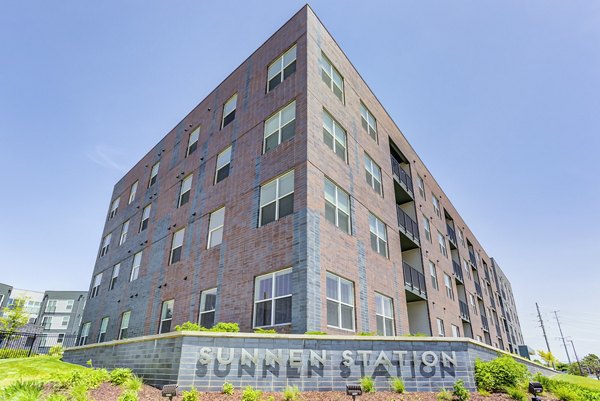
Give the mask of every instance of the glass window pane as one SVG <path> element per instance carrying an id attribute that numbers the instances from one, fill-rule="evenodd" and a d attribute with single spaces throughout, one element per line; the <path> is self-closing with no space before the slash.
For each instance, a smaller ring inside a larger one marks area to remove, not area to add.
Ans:
<path id="1" fill-rule="evenodd" d="M 273 181 L 261 187 L 261 206 L 263 206 L 275 200 L 276 198 L 276 181 Z"/>
<path id="2" fill-rule="evenodd" d="M 225 208 L 222 208 L 210 214 L 210 225 L 209 229 L 211 230 L 224 224 L 224 218 Z"/>
<path id="3" fill-rule="evenodd" d="M 327 303 L 327 324 L 331 326 L 339 327 L 338 303 L 334 301 L 328 300 Z"/>
<path id="4" fill-rule="evenodd" d="M 324 182 L 325 192 L 325 199 L 331 203 L 335 205 L 336 201 L 335 198 L 336 189 L 335 184 L 334 184 L 326 178 Z"/>
<path id="5" fill-rule="evenodd" d="M 278 134 L 276 133 L 274 133 L 272 134 L 266 138 L 265 143 L 265 152 L 266 152 L 274 148 L 278 145 L 278 139 L 279 141 Z"/>
<path id="6" fill-rule="evenodd" d="M 265 123 L 265 136 L 267 136 L 273 133 L 274 132 L 278 131 L 279 127 L 279 116 L 280 115 L 276 114 L 275 115 L 268 119 Z"/>
<path id="7" fill-rule="evenodd" d="M 345 329 L 352 330 L 354 329 L 354 317 L 353 308 L 345 305 L 341 305 L 341 327 Z"/>
<path id="8" fill-rule="evenodd" d="M 346 232 L 350 232 L 350 229 L 349 216 L 342 211 L 338 209 L 338 224 L 339 228 Z"/>
<path id="9" fill-rule="evenodd" d="M 266 277 L 260 278 L 258 279 L 256 297 L 257 300 L 263 300 L 272 298 L 272 284 L 273 284 L 271 275 Z"/>
<path id="10" fill-rule="evenodd" d="M 352 283 L 345 280 L 340 280 L 341 300 L 342 302 L 353 305 L 353 287 Z"/>
<path id="11" fill-rule="evenodd" d="M 296 105 L 295 101 L 294 101 L 284 108 L 281 113 L 281 126 L 285 125 L 294 119 L 295 119 L 295 115 Z"/>
<path id="12" fill-rule="evenodd" d="M 272 305 L 272 301 L 261 302 L 256 304 L 256 311 L 255 326 L 270 326 L 271 324 Z"/>
<path id="13" fill-rule="evenodd" d="M 276 75 L 280 74 L 281 70 L 281 66 L 280 59 L 279 59 L 269 66 L 268 71 L 268 79 L 270 80 Z"/>
<path id="14" fill-rule="evenodd" d="M 376 294 L 376 314 L 382 315 L 383 314 L 383 310 L 382 299 L 383 298 L 380 294 Z"/>
<path id="15" fill-rule="evenodd" d="M 202 313 L 200 320 L 200 324 L 201 326 L 206 328 L 210 328 L 214 326 L 214 318 L 215 312 L 209 312 L 205 313 Z"/>
<path id="16" fill-rule="evenodd" d="M 394 334 L 393 321 L 392 319 L 385 319 L 384 321 L 385 323 L 386 335 L 391 336 L 395 335 Z"/>
<path id="17" fill-rule="evenodd" d="M 274 202 L 264 207 L 261 210 L 261 226 L 269 223 L 273 221 L 275 221 L 276 203 Z"/>
<path id="18" fill-rule="evenodd" d="M 328 275 L 327 278 L 326 284 L 327 290 L 327 297 L 336 300 L 338 300 L 338 286 L 337 282 L 338 282 L 336 278 Z"/>
<path id="19" fill-rule="evenodd" d="M 327 220 L 334 224 L 336 224 L 336 210 L 334 205 L 327 201 L 325 203 L 325 216 Z"/>
<path id="20" fill-rule="evenodd" d="M 293 192 L 294 188 L 294 175 L 293 171 L 291 172 L 286 174 L 279 179 L 279 197 L 281 197 L 290 193 Z"/>
<path id="21" fill-rule="evenodd" d="M 275 320 L 274 324 L 278 324 L 291 323 L 292 301 L 292 297 L 286 297 L 275 300 Z"/>
<path id="22" fill-rule="evenodd" d="M 294 60 L 296 59 L 296 45 L 295 45 L 285 53 L 283 57 L 283 65 L 286 66 Z"/>
<path id="23" fill-rule="evenodd" d="M 279 296 L 290 295 L 292 294 L 291 279 L 291 271 L 283 274 L 275 274 L 275 296 Z"/>
<path id="24" fill-rule="evenodd" d="M 282 218 L 288 215 L 293 213 L 293 193 L 291 194 L 286 196 L 280 199 L 279 204 L 279 218 Z"/>
<path id="25" fill-rule="evenodd" d="M 377 334 L 380 335 L 384 335 L 384 320 L 382 316 L 378 315 L 376 316 L 377 330 Z"/>

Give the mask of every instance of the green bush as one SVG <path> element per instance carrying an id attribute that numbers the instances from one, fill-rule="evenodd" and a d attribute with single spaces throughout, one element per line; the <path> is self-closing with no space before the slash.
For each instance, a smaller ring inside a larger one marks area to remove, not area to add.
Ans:
<path id="1" fill-rule="evenodd" d="M 19 380 L 10 384 L 0 391 L 0 400 L 7 401 L 37 401 L 41 395 L 43 388 L 43 383 L 31 380 L 27 381 Z"/>
<path id="2" fill-rule="evenodd" d="M 361 336 L 374 336 L 378 333 L 374 332 L 359 332 L 358 335 Z"/>
<path id="3" fill-rule="evenodd" d="M 445 389 L 441 389 L 440 392 L 437 393 L 436 397 L 437 401 L 452 401 L 452 399 L 453 397 L 451 392 Z"/>
<path id="4" fill-rule="evenodd" d="M 127 390 L 138 392 L 142 389 L 143 383 L 143 379 L 135 375 L 132 375 L 131 377 L 126 380 L 123 384 L 123 387 Z"/>
<path id="5" fill-rule="evenodd" d="M 97 388 L 100 384 L 109 380 L 110 375 L 106 369 L 93 369 L 85 372 L 83 381 L 89 389 Z"/>
<path id="6" fill-rule="evenodd" d="M 262 395 L 262 391 L 254 389 L 253 387 L 249 386 L 243 390 L 242 397 L 241 401 L 260 401 Z"/>
<path id="7" fill-rule="evenodd" d="M 136 391 L 126 390 L 122 392 L 118 399 L 118 401 L 138 401 L 138 394 Z"/>
<path id="8" fill-rule="evenodd" d="M 390 386 L 395 393 L 403 393 L 405 390 L 405 385 L 402 378 L 400 377 L 392 377 L 390 380 Z"/>
<path id="9" fill-rule="evenodd" d="M 300 396 L 300 391 L 298 387 L 296 386 L 292 386 L 294 387 L 287 386 L 284 391 L 283 393 L 283 397 L 284 401 L 298 401 Z"/>
<path id="10" fill-rule="evenodd" d="M 428 335 L 427 334 L 418 332 L 419 333 L 410 334 L 406 334 L 402 336 L 404 337 L 428 337 Z"/>
<path id="11" fill-rule="evenodd" d="M 86 384 L 86 383 L 82 381 L 76 384 L 71 388 L 70 393 L 71 397 L 70 397 L 72 401 L 89 401 L 87 395 L 89 388 Z"/>
<path id="12" fill-rule="evenodd" d="M 180 325 L 176 325 L 175 328 L 176 331 L 202 331 L 206 330 L 205 328 L 196 323 L 193 323 L 189 321 L 188 321 Z"/>
<path id="13" fill-rule="evenodd" d="M 360 380 L 360 384 L 364 393 L 371 393 L 376 391 L 374 379 L 372 377 L 368 376 L 363 376 Z"/>
<path id="14" fill-rule="evenodd" d="M 238 323 L 220 322 L 219 322 L 210 329 L 209 330 L 209 331 L 216 332 L 238 332 L 240 331 Z"/>
<path id="15" fill-rule="evenodd" d="M 47 401 L 69 401 L 66 395 L 62 394 L 54 393 L 52 394 L 51 394 L 44 400 Z"/>
<path id="16" fill-rule="evenodd" d="M 561 401 L 579 401 L 583 399 L 579 395 L 574 389 L 567 386 L 560 385 L 555 387 L 553 391 L 552 391 L 555 396 Z"/>
<path id="17" fill-rule="evenodd" d="M 455 400 L 460 401 L 466 401 L 470 399 L 470 393 L 466 388 L 464 384 L 463 380 L 457 380 L 454 385 L 452 395 L 453 395 Z"/>
<path id="18" fill-rule="evenodd" d="M 120 385 L 124 383 L 133 376 L 131 369 L 127 368 L 117 368 L 113 370 L 112 370 L 109 375 L 109 380 L 112 384 L 116 385 Z"/>
<path id="19" fill-rule="evenodd" d="M 327 335 L 327 333 L 326 332 L 318 331 L 308 331 L 304 333 L 307 335 Z"/>
<path id="20" fill-rule="evenodd" d="M 475 377 L 477 388 L 490 392 L 498 392 L 510 387 L 516 387 L 520 383 L 526 380 L 528 376 L 527 368 L 522 364 L 516 361 L 511 357 L 507 355 L 503 355 L 495 359 L 487 362 L 477 359 L 475 363 Z"/>
<path id="21" fill-rule="evenodd" d="M 519 401 L 527 401 L 528 397 L 526 392 L 520 388 L 516 387 L 510 387 L 505 390 L 508 395 L 512 400 Z"/>
<path id="22" fill-rule="evenodd" d="M 491 393 L 485 390 L 481 389 L 478 390 L 479 395 L 483 397 L 487 397 L 491 396 Z"/>
<path id="23" fill-rule="evenodd" d="M 254 333 L 265 334 L 275 334 L 278 332 L 274 329 L 270 329 L 258 328 L 254 330 Z"/>
<path id="24" fill-rule="evenodd" d="M 29 350 L 11 349 L 0 349 L 0 359 L 17 358 L 25 358 L 29 356 Z"/>
<path id="25" fill-rule="evenodd" d="M 200 396 L 198 391 L 195 387 L 191 387 L 190 391 L 183 391 L 182 396 L 182 401 L 198 401 L 200 400 Z"/>
<path id="26" fill-rule="evenodd" d="M 63 346 L 60 344 L 59 344 L 52 346 L 49 350 L 48 355 L 51 356 L 62 358 L 64 351 Z"/>
<path id="27" fill-rule="evenodd" d="M 232 383 L 226 382 L 224 382 L 222 388 L 222 393 L 228 395 L 232 395 L 234 392 L 234 386 Z"/>

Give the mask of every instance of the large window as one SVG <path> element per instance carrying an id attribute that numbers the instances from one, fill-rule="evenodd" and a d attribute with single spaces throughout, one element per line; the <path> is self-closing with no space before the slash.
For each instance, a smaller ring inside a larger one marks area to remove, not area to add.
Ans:
<path id="1" fill-rule="evenodd" d="M 230 172 L 231 158 L 232 147 L 230 146 L 225 149 L 218 155 L 216 165 L 215 180 L 215 184 L 218 183 L 228 177 Z"/>
<path id="2" fill-rule="evenodd" d="M 439 287 L 437 275 L 437 270 L 435 264 L 431 261 L 429 261 L 429 268 L 432 286 L 435 290 L 439 290 Z"/>
<path id="3" fill-rule="evenodd" d="M 112 236 L 112 233 L 110 233 L 104 237 L 103 240 L 101 249 L 100 253 L 100 257 L 106 255 L 109 249 L 110 244 Z"/>
<path id="4" fill-rule="evenodd" d="M 190 174 L 182 180 L 180 189 L 180 193 L 178 199 L 178 207 L 180 207 L 184 205 L 189 202 L 191 191 L 193 176 L 194 175 Z"/>
<path id="5" fill-rule="evenodd" d="M 344 191 L 328 179 L 326 177 L 324 185 L 325 189 L 325 218 L 344 231 L 350 234 L 350 202 L 349 195 Z"/>
<path id="6" fill-rule="evenodd" d="M 266 120 L 264 126 L 264 135 L 263 154 L 274 148 L 284 141 L 293 137 L 295 132 L 296 102 L 293 101 Z"/>
<path id="7" fill-rule="evenodd" d="M 172 242 L 170 254 L 169 264 L 175 263 L 181 260 L 182 250 L 185 231 L 184 227 L 173 234 Z"/>
<path id="8" fill-rule="evenodd" d="M 331 148 L 338 157 L 345 161 L 347 160 L 346 143 L 347 145 L 347 136 L 346 132 L 333 118 L 329 113 L 323 110 L 323 139 L 326 145 Z"/>
<path id="9" fill-rule="evenodd" d="M 389 336 L 395 336 L 393 313 L 393 303 L 392 299 L 388 297 L 378 293 L 376 293 L 376 311 L 377 333 L 378 335 Z"/>
<path id="10" fill-rule="evenodd" d="M 254 327 L 264 327 L 291 324 L 292 297 L 291 268 L 257 277 L 255 280 L 254 319 Z"/>
<path id="11" fill-rule="evenodd" d="M 130 278 L 130 282 L 136 280 L 138 277 L 141 264 L 142 254 L 142 250 L 134 255 L 132 266 L 132 268 Z"/>
<path id="12" fill-rule="evenodd" d="M 237 102 L 237 94 L 235 94 L 223 105 L 223 111 L 222 128 L 223 128 L 233 121 L 235 118 Z"/>
<path id="13" fill-rule="evenodd" d="M 387 257 L 387 238 L 386 227 L 384 223 L 374 215 L 371 213 L 369 214 L 370 236 L 370 240 L 372 249 L 376 252 L 385 257 Z"/>
<path id="14" fill-rule="evenodd" d="M 130 194 L 128 202 L 128 204 L 130 204 L 135 200 L 137 192 L 139 181 L 135 181 L 132 185 L 130 189 Z"/>
<path id="15" fill-rule="evenodd" d="M 98 338 L 97 342 L 100 343 L 104 342 L 105 339 L 109 321 L 109 317 L 104 317 L 101 322 Z"/>
<path id="16" fill-rule="evenodd" d="M 445 336 L 445 332 L 444 323 L 442 319 L 438 318 L 436 319 L 437 321 L 438 335 L 442 337 Z"/>
<path id="17" fill-rule="evenodd" d="M 432 202 L 434 209 L 436 215 L 440 218 L 441 218 L 441 212 L 440 205 L 439 201 L 433 193 L 432 194 Z"/>
<path id="18" fill-rule="evenodd" d="M 371 113 L 364 105 L 361 101 L 360 107 L 361 119 L 361 123 L 366 132 L 370 135 L 373 140 L 377 141 L 377 123 L 375 117 Z"/>
<path id="19" fill-rule="evenodd" d="M 382 195 L 382 184 L 381 169 L 365 152 L 364 156 L 366 176 L 366 181 L 378 194 Z"/>
<path id="20" fill-rule="evenodd" d="M 126 240 L 129 228 L 130 222 L 130 220 L 126 220 L 122 225 L 121 234 L 119 240 L 119 246 L 123 244 Z"/>
<path id="21" fill-rule="evenodd" d="M 186 152 L 186 157 L 187 157 L 193 153 L 197 148 L 199 138 L 200 128 L 201 127 L 198 127 L 189 135 L 188 144 Z"/>
<path id="22" fill-rule="evenodd" d="M 454 300 L 454 293 L 453 289 L 452 280 L 450 276 L 448 274 L 444 273 L 444 281 L 447 297 L 453 300 Z"/>
<path id="23" fill-rule="evenodd" d="M 140 224 L 139 232 L 141 232 L 145 230 L 148 226 L 151 209 L 151 204 L 148 204 L 148 205 L 144 207 Z"/>
<path id="24" fill-rule="evenodd" d="M 440 252 L 441 252 L 443 256 L 447 257 L 448 255 L 446 244 L 446 240 L 444 235 L 440 232 L 438 230 L 438 241 Z"/>
<path id="25" fill-rule="evenodd" d="M 460 331 L 459 327 L 452 324 L 451 326 L 452 332 L 452 336 L 455 337 L 460 337 Z"/>
<path id="26" fill-rule="evenodd" d="M 354 331 L 354 286 L 352 282 L 330 273 L 327 273 L 326 285 L 327 297 L 327 326 Z"/>
<path id="27" fill-rule="evenodd" d="M 419 175 L 417 175 L 417 184 L 419 192 L 420 195 L 425 199 L 426 199 L 426 195 L 423 178 Z"/>
<path id="28" fill-rule="evenodd" d="M 174 301 L 173 299 L 171 300 L 165 301 L 162 303 L 160 323 L 159 326 L 158 333 L 167 333 L 171 331 L 171 325 L 173 313 Z"/>
<path id="29" fill-rule="evenodd" d="M 92 322 L 86 322 L 86 323 L 82 325 L 82 327 L 79 339 L 77 343 L 78 346 L 85 345 L 87 344 L 87 341 L 89 334 L 91 323 Z"/>
<path id="30" fill-rule="evenodd" d="M 93 298 L 98 295 L 99 290 L 101 283 L 102 277 L 102 273 L 100 273 L 96 275 L 95 274 L 92 289 L 90 294 L 90 298 Z"/>
<path id="31" fill-rule="evenodd" d="M 279 85 L 279 84 L 296 71 L 296 45 L 293 46 L 268 66 L 268 77 L 267 92 L 269 92 Z"/>
<path id="32" fill-rule="evenodd" d="M 117 282 L 120 271 L 120 263 L 114 265 L 112 271 L 111 279 L 109 287 L 109 290 L 113 290 Z"/>
<path id="33" fill-rule="evenodd" d="M 321 61 L 322 79 L 329 87 L 338 98 L 343 102 L 344 90 L 344 82 L 343 78 L 338 71 L 333 65 L 329 59 L 322 53 L 321 57 Z"/>
<path id="34" fill-rule="evenodd" d="M 209 231 L 207 245 L 207 249 L 213 247 L 222 243 L 224 222 L 225 207 L 223 207 L 211 213 L 209 219 Z"/>
<path id="35" fill-rule="evenodd" d="M 117 213 L 120 201 L 120 197 L 118 197 L 112 202 L 109 214 L 109 219 L 112 219 L 116 214 Z"/>
<path id="36" fill-rule="evenodd" d="M 217 289 L 213 288 L 208 290 L 202 291 L 201 295 L 200 308 L 199 323 L 201 327 L 210 328 L 214 326 L 215 322 L 216 296 Z"/>
<path id="37" fill-rule="evenodd" d="M 431 231 L 430 222 L 426 215 L 421 216 L 423 217 L 422 222 L 423 220 L 423 225 L 426 239 L 431 243 L 432 242 L 432 238 Z"/>
<path id="38" fill-rule="evenodd" d="M 260 214 L 259 218 L 260 226 L 264 225 L 293 213 L 294 178 L 294 171 L 292 170 L 277 178 L 268 182 L 261 187 L 260 194 Z"/>
<path id="39" fill-rule="evenodd" d="M 159 171 L 160 162 L 157 162 L 152 166 L 150 178 L 148 185 L 148 188 L 155 184 L 157 180 L 158 171 Z"/>
<path id="40" fill-rule="evenodd" d="M 119 329 L 119 334 L 118 338 L 119 340 L 128 338 L 128 329 L 131 313 L 131 311 L 127 311 L 122 314 L 120 330 Z"/>

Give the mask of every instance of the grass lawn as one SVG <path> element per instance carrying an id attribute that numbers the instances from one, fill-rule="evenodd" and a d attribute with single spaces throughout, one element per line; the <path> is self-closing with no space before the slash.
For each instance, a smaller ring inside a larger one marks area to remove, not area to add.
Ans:
<path id="1" fill-rule="evenodd" d="M 561 375 L 554 376 L 553 379 L 557 379 L 563 381 L 579 385 L 588 389 L 600 391 L 600 381 L 594 378 L 588 377 L 583 377 L 574 375 L 564 374 L 559 374 Z"/>
<path id="2" fill-rule="evenodd" d="M 55 377 L 57 372 L 66 373 L 79 370 L 83 371 L 88 368 L 60 361 L 57 357 L 40 356 L 36 357 L 9 359 L 0 359 L 0 389 L 16 379 L 34 379 L 45 380 Z"/>

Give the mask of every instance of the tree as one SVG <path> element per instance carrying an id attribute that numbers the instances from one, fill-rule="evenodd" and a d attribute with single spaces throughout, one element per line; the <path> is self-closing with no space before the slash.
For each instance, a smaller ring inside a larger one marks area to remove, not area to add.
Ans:
<path id="1" fill-rule="evenodd" d="M 557 358 L 550 352 L 549 351 L 547 352 L 542 350 L 538 350 L 537 352 L 540 357 L 546 362 L 547 366 L 552 366 L 554 367 L 559 362 Z"/>
<path id="2" fill-rule="evenodd" d="M 0 318 L 0 330 L 7 332 L 9 335 L 13 333 L 23 326 L 28 323 L 29 318 L 25 311 L 26 298 L 17 298 L 11 306 L 3 308 L 3 314 Z"/>
<path id="3" fill-rule="evenodd" d="M 597 355 L 593 354 L 587 354 L 581 361 L 582 367 L 587 368 L 590 373 L 595 375 L 599 381 L 600 379 L 600 359 Z"/>

